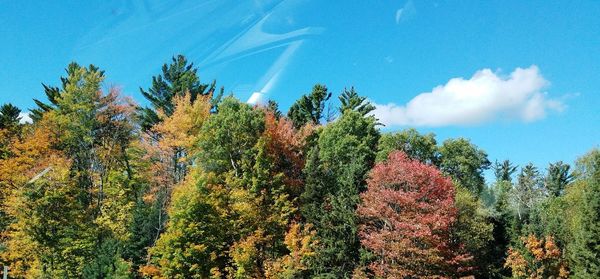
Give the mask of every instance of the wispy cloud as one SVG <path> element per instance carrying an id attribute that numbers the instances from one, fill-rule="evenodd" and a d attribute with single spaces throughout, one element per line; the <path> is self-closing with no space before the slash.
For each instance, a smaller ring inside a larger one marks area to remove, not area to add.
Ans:
<path id="1" fill-rule="evenodd" d="M 548 111 L 562 111 L 567 107 L 561 100 L 551 99 L 542 91 L 549 83 L 541 74 L 537 66 L 533 65 L 528 68 L 517 68 L 508 77 L 501 76 L 488 69 L 478 70 L 470 79 L 458 78 L 450 79 L 446 84 L 435 87 L 432 91 L 419 94 L 404 105 L 398 105 L 393 103 L 383 104 L 376 104 L 375 116 L 384 124 L 388 126 L 404 125 L 423 126 L 473 125 L 501 119 L 508 119 L 529 122 L 544 118 Z"/>
<path id="2" fill-rule="evenodd" d="M 410 0 L 406 2 L 402 8 L 396 10 L 395 15 L 395 20 L 396 24 L 400 24 L 403 20 L 406 20 L 413 16 L 416 12 L 416 10 L 412 1 L 413 0 Z"/>

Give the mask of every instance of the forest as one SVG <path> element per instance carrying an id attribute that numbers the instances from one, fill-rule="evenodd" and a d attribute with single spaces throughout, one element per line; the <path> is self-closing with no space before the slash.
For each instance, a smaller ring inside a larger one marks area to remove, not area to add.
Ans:
<path id="1" fill-rule="evenodd" d="M 597 147 L 580 156 L 574 165 L 558 161 L 545 166 L 517 165 L 508 158 L 489 158 L 485 151 L 466 138 L 453 138 L 438 142 L 434 134 L 423 134 L 412 128 L 385 133 L 372 112 L 375 106 L 352 86 L 338 93 L 319 83 L 310 88 L 284 113 L 275 101 L 253 106 L 238 100 L 214 82 L 203 82 L 194 64 L 179 54 L 163 65 L 160 72 L 140 88 L 145 106 L 123 95 L 117 87 L 106 87 L 104 70 L 92 65 L 69 64 L 59 80 L 45 81 L 30 113 L 32 123 L 20 121 L 21 109 L 8 103 L 0 107 L 0 263 L 9 267 L 9 278 L 600 278 L 600 151 Z M 490 169 L 496 178 L 487 182 L 483 174 Z"/>

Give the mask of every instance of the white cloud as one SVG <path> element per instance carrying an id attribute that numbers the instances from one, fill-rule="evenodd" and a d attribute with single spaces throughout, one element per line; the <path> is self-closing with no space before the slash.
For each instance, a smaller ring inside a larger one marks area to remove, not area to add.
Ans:
<path id="1" fill-rule="evenodd" d="M 22 124 L 28 123 L 32 123 L 33 122 L 31 118 L 29 113 L 25 112 L 21 112 L 20 114 L 19 112 L 20 121 L 18 121 Z"/>
<path id="2" fill-rule="evenodd" d="M 472 125 L 502 119 L 518 120 L 529 122 L 544 118 L 549 110 L 558 111 L 564 110 L 566 106 L 562 101 L 548 98 L 542 90 L 550 83 L 540 74 L 538 67 L 534 65 L 525 69 L 517 68 L 507 77 L 500 76 L 489 69 L 478 70 L 470 79 L 456 78 L 451 79 L 444 85 L 437 86 L 430 92 L 421 93 L 404 105 L 398 105 L 393 103 L 385 104 L 376 104 L 376 110 L 372 113 L 386 126 L 404 125 L 423 126 Z"/>

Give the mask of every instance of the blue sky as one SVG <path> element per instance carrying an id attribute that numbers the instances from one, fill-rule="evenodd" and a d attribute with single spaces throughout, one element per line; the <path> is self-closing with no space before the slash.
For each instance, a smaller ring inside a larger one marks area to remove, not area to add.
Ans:
<path id="1" fill-rule="evenodd" d="M 352 86 L 379 106 L 376 115 L 385 122 L 387 131 L 410 127 L 437 134 L 440 141 L 450 137 L 466 137 L 487 151 L 491 160 L 508 158 L 520 165 L 531 162 L 543 168 L 550 162 L 560 160 L 571 162 L 600 143 L 600 1 L 349 1 L 342 5 L 337 1 L 62 1 L 9 1 L 0 3 L 0 103 L 10 102 L 24 109 L 33 107 L 32 98 L 44 98 L 41 83 L 57 85 L 66 65 L 73 60 L 85 65 L 92 63 L 107 71 L 106 86 L 116 85 L 139 103 L 145 104 L 138 87 L 149 87 L 151 78 L 172 55 L 183 53 L 200 68 L 199 72 L 204 82 L 216 79 L 219 85 L 243 100 L 247 100 L 256 92 L 253 100 L 270 98 L 278 101 L 284 110 L 315 83 L 324 83 L 337 95 L 345 86 Z"/>

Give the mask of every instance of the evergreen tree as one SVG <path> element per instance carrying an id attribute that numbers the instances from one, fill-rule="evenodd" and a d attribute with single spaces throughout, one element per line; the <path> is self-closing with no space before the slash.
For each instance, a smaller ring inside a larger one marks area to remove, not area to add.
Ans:
<path id="1" fill-rule="evenodd" d="M 326 126 L 320 134 L 317 145 L 310 151 L 305 170 L 306 183 L 305 191 L 301 197 L 302 205 L 302 212 L 306 222 L 314 225 L 317 232 L 317 240 L 319 244 L 318 255 L 309 268 L 313 277 L 349 278 L 352 271 L 358 262 L 359 252 L 359 243 L 357 233 L 358 221 L 355 210 L 359 202 L 359 193 L 366 189 L 365 183 L 366 175 L 374 162 L 376 146 L 379 136 L 376 126 L 376 120 L 372 117 L 364 117 L 361 113 L 354 111 L 346 111 L 339 120 Z"/>
<path id="2" fill-rule="evenodd" d="M 496 160 L 493 167 L 495 176 L 497 182 L 504 181 L 512 182 L 512 176 L 516 171 L 518 166 L 514 166 L 509 160 L 505 160 L 501 163 L 500 163 Z"/>
<path id="3" fill-rule="evenodd" d="M 323 120 L 325 109 L 325 104 L 330 98 L 332 94 L 330 93 L 325 85 L 317 84 L 313 87 L 311 94 L 304 95 L 293 104 L 290 108 L 287 115 L 289 119 L 293 122 L 295 127 L 299 128 L 309 123 L 317 125 Z"/>
<path id="4" fill-rule="evenodd" d="M 30 109 L 30 115 L 33 121 L 35 122 L 39 121 L 42 117 L 44 113 L 51 111 L 58 107 L 61 96 L 61 93 L 65 91 L 67 86 L 69 82 L 69 77 L 73 76 L 80 66 L 73 62 L 74 63 L 69 64 L 65 70 L 67 75 L 64 77 L 60 77 L 61 83 L 61 87 L 50 86 L 42 83 L 44 90 L 48 103 L 43 102 L 38 99 L 33 99 L 38 108 Z M 88 69 L 91 72 L 97 73 L 100 77 L 104 77 L 104 71 L 102 71 L 97 67 L 93 65 L 89 65 Z"/>
<path id="5" fill-rule="evenodd" d="M 20 119 L 20 114 L 21 110 L 15 106 L 9 103 L 1 105 L 0 108 L 0 129 L 10 129 L 16 126 L 18 126 Z"/>
<path id="6" fill-rule="evenodd" d="M 339 98 L 341 105 L 340 109 L 340 114 L 342 114 L 347 110 L 354 110 L 362 114 L 362 115 L 366 115 L 376 109 L 366 98 L 367 97 L 359 96 L 358 94 L 352 86 L 349 90 L 345 88 Z"/>
<path id="7" fill-rule="evenodd" d="M 212 106 L 216 106 L 222 95 L 223 87 L 218 95 L 214 95 L 216 87 L 216 80 L 209 84 L 202 84 L 197 74 L 197 68 L 182 55 L 178 55 L 172 58 L 171 64 L 164 64 L 162 67 L 162 74 L 152 77 L 152 84 L 150 88 L 146 90 L 140 88 L 141 93 L 150 103 L 152 107 L 140 107 L 138 115 L 141 127 L 145 131 L 151 130 L 152 126 L 162 121 L 158 111 L 161 111 L 164 115 L 169 116 L 173 114 L 175 106 L 173 101 L 176 96 L 182 96 L 189 92 L 191 102 L 195 101 L 199 96 L 209 96 L 214 97 Z"/>
<path id="8" fill-rule="evenodd" d="M 554 163 L 550 163 L 547 169 L 547 173 L 545 179 L 545 186 L 550 196 L 555 197 L 561 196 L 564 192 L 565 187 L 571 182 L 574 178 L 573 174 L 569 172 L 570 166 L 566 164 L 561 161 Z"/>

